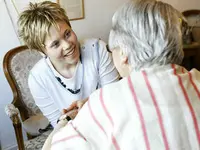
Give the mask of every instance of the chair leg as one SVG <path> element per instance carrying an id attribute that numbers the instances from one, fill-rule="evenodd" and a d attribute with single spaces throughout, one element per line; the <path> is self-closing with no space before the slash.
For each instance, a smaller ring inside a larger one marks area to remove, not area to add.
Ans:
<path id="1" fill-rule="evenodd" d="M 14 124 L 13 124 L 15 131 L 17 141 L 19 150 L 25 150 L 24 141 L 23 139 L 22 128 L 21 124 L 16 124 L 18 125 Z"/>

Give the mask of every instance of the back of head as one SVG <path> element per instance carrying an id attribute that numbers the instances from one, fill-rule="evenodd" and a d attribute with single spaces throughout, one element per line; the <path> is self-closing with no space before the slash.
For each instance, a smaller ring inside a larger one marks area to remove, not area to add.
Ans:
<path id="1" fill-rule="evenodd" d="M 59 4 L 48 1 L 43 1 L 45 2 L 38 3 L 32 4 L 34 3 L 30 3 L 28 8 L 20 14 L 18 21 L 19 35 L 25 43 L 30 49 L 36 49 L 42 51 L 44 48 L 44 42 L 47 35 L 48 35 L 49 29 L 52 25 L 56 27 L 57 27 L 57 22 L 62 21 L 66 22 L 71 28 L 71 26 L 69 22 L 69 20 L 64 9 L 60 7 L 60 5 Z"/>
<path id="2" fill-rule="evenodd" d="M 152 65 L 164 65 L 172 63 L 179 64 L 182 62 L 183 56 L 182 43 L 181 24 L 181 20 L 182 14 L 179 12 L 170 5 L 160 1 L 150 0 L 132 0 L 126 4 L 115 13 L 112 20 L 112 29 L 110 33 L 109 42 L 109 46 L 111 49 L 116 47 L 120 47 L 124 52 L 128 56 L 129 62 L 135 70 L 141 69 L 143 67 L 148 67 Z"/>

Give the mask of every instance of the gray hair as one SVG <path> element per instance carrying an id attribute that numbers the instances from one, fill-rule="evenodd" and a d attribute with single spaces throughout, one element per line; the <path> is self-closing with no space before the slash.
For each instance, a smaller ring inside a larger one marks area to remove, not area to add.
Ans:
<path id="1" fill-rule="evenodd" d="M 150 0 L 132 0 L 127 3 L 120 9 L 115 13 L 112 19 L 112 29 L 110 33 L 109 40 L 109 45 L 110 49 L 119 47 L 128 57 L 129 63 L 133 68 L 134 70 L 138 70 L 144 67 L 148 67 L 154 65 L 178 64 L 182 63 L 183 56 L 184 56 L 182 48 L 181 20 L 182 16 L 180 12 L 179 12 L 170 5 L 160 1 Z"/>

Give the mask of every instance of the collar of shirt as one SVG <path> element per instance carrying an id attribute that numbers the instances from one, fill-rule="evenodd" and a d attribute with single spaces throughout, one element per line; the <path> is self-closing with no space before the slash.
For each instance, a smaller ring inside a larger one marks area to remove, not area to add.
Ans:
<path id="1" fill-rule="evenodd" d="M 66 86 L 66 88 L 73 89 L 73 90 L 77 89 L 76 90 L 81 88 L 83 80 L 83 73 L 84 75 L 83 65 L 80 61 L 78 62 L 73 76 L 72 78 L 66 78 L 61 75 L 53 66 L 49 58 L 47 56 L 46 60 L 55 77 L 59 77 L 61 80 Z M 55 79 L 56 81 L 56 78 Z"/>

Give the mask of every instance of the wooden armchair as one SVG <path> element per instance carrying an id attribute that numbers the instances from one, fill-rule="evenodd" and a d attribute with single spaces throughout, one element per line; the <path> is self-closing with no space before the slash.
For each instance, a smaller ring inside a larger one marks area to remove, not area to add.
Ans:
<path id="1" fill-rule="evenodd" d="M 8 81 L 13 93 L 13 98 L 12 104 L 10 104 L 5 108 L 6 112 L 11 119 L 12 121 L 15 132 L 19 150 L 31 149 L 38 150 L 36 149 L 41 149 L 45 141 L 45 140 L 51 131 L 51 130 L 45 131 L 47 132 L 42 133 L 36 137 L 34 137 L 27 133 L 28 140 L 24 142 L 22 131 L 23 122 L 32 116 L 34 116 L 42 113 L 39 109 L 35 104 L 32 96 L 29 89 L 28 84 L 28 78 L 29 72 L 37 61 L 43 56 L 37 51 L 35 50 L 31 50 L 26 46 L 20 46 L 15 48 L 8 51 L 4 57 L 3 63 L 3 67 L 5 75 Z"/>

